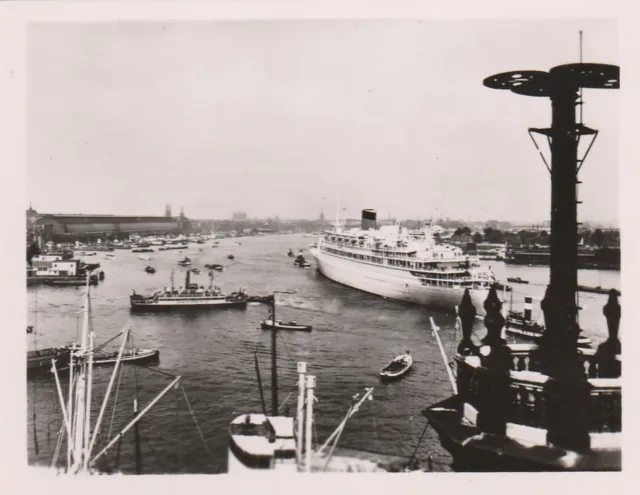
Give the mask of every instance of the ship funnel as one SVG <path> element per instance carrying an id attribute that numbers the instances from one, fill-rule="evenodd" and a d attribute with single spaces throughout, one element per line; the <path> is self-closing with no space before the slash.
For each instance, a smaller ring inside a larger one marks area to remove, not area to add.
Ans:
<path id="1" fill-rule="evenodd" d="M 527 296 L 525 297 L 524 308 L 524 317 L 527 322 L 531 322 L 532 310 L 532 303 L 533 299 L 532 296 Z"/>
<path id="2" fill-rule="evenodd" d="M 364 230 L 376 229 L 376 211 L 371 209 L 363 209 L 362 212 L 362 219 L 361 228 Z"/>

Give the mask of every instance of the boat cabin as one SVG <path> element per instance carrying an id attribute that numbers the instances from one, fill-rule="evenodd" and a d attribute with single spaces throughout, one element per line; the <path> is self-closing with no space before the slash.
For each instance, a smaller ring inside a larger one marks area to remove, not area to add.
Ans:
<path id="1" fill-rule="evenodd" d="M 244 471 L 248 469 L 274 469 L 297 472 L 296 451 L 296 443 L 294 435 L 294 418 L 279 416 L 266 416 L 262 414 L 244 414 L 234 419 L 229 428 L 229 447 L 230 451 L 228 471 L 231 474 Z"/>

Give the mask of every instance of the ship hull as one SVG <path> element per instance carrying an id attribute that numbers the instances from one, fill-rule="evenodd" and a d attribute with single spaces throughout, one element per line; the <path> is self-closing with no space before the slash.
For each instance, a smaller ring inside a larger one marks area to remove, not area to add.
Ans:
<path id="1" fill-rule="evenodd" d="M 453 310 L 461 301 L 465 289 L 459 288 L 431 287 L 422 285 L 418 278 L 411 275 L 408 271 L 351 261 L 322 253 L 315 249 L 310 249 L 318 269 L 324 276 L 338 283 L 386 298 L 418 304 L 437 309 Z M 469 289 L 471 299 L 479 315 L 484 315 L 483 305 L 490 289 Z"/>
<path id="2" fill-rule="evenodd" d="M 183 302 L 165 302 L 155 303 L 149 302 L 131 301 L 131 310 L 134 311 L 146 312 L 151 311 L 173 311 L 186 310 L 209 309 L 240 308 L 246 308 L 247 301 L 202 302 L 193 302 L 189 303 Z"/>

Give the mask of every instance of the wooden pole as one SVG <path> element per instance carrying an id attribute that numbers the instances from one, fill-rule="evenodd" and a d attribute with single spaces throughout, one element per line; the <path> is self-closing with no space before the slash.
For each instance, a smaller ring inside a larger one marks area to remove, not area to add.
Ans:
<path id="1" fill-rule="evenodd" d="M 303 445 L 304 435 L 304 431 L 303 427 L 304 423 L 304 398 L 305 386 L 306 362 L 299 362 L 297 366 L 298 376 L 299 374 L 298 387 L 298 397 L 296 421 L 297 421 L 297 432 L 296 453 L 299 466 L 302 462 Z"/>
<path id="2" fill-rule="evenodd" d="M 306 407 L 306 432 L 305 439 L 306 457 L 305 468 L 306 472 L 311 472 L 312 441 L 313 410 L 314 390 L 316 381 L 314 376 L 307 376 L 306 379 L 307 396 L 306 398 L 307 402 Z"/>
<path id="3" fill-rule="evenodd" d="M 448 376 L 450 382 L 453 390 L 453 394 L 457 395 L 457 387 L 456 382 L 451 369 L 448 363 L 446 354 L 443 347 L 438 332 L 440 328 L 436 326 L 432 317 L 430 317 L 430 321 L 432 329 L 438 345 Z"/>

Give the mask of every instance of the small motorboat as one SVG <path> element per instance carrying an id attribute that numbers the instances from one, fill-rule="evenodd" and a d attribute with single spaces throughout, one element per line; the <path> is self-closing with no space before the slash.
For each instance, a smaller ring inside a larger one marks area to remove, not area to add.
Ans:
<path id="1" fill-rule="evenodd" d="M 200 269 L 196 268 L 192 268 L 191 271 L 192 273 L 196 274 L 200 274 Z"/>
<path id="2" fill-rule="evenodd" d="M 146 272 L 152 274 L 156 272 L 156 269 L 150 266 L 147 266 L 145 269 Z"/>
<path id="3" fill-rule="evenodd" d="M 186 257 L 182 260 L 178 261 L 178 264 L 182 266 L 187 266 L 191 265 L 191 262 L 190 258 Z"/>
<path id="4" fill-rule="evenodd" d="M 233 254 L 230 254 L 226 257 L 230 260 L 231 260 L 235 259 Z"/>
<path id="5" fill-rule="evenodd" d="M 208 269 L 222 272 L 224 268 L 222 265 L 218 264 L 205 264 L 205 267 Z"/>
<path id="6" fill-rule="evenodd" d="M 519 277 L 508 277 L 507 280 L 509 282 L 523 284 L 527 284 L 530 282 L 527 280 L 525 280 Z"/>
<path id="7" fill-rule="evenodd" d="M 283 322 L 276 319 L 275 326 L 272 319 L 268 319 L 261 322 L 261 328 L 265 330 L 275 329 L 278 330 L 306 331 L 312 331 L 312 325 L 301 325 L 293 321 L 287 322 Z"/>
<path id="8" fill-rule="evenodd" d="M 117 259 L 115 258 L 117 257 L 111 254 L 105 254 L 104 257 L 106 259 L 113 260 Z"/>
<path id="9" fill-rule="evenodd" d="M 150 256 L 146 255 L 140 255 L 137 257 L 141 260 L 149 260 L 151 259 Z"/>
<path id="10" fill-rule="evenodd" d="M 406 353 L 402 355 L 397 356 L 386 366 L 380 371 L 381 378 L 386 379 L 391 379 L 398 378 L 404 375 L 412 367 L 413 363 L 413 359 L 408 350 Z"/>

